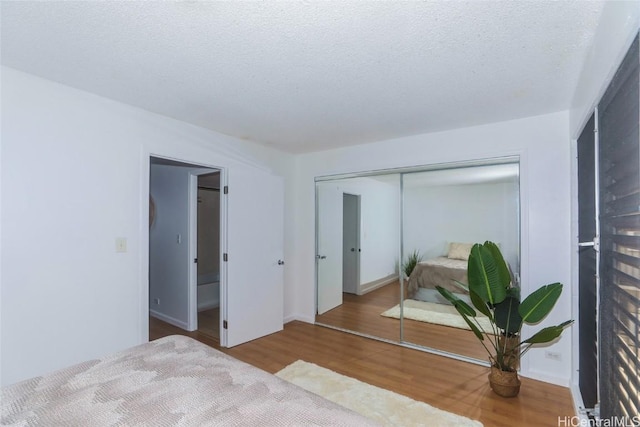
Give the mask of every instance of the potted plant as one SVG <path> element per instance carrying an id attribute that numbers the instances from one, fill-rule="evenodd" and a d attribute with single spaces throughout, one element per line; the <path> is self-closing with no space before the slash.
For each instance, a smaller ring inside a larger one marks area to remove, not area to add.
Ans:
<path id="1" fill-rule="evenodd" d="M 418 263 L 422 260 L 422 256 L 418 250 L 414 250 L 406 256 L 406 260 L 403 262 L 401 267 L 404 275 L 403 285 L 403 289 L 402 293 L 405 300 L 408 295 L 408 287 L 407 282 L 413 271 Z"/>
<path id="2" fill-rule="evenodd" d="M 505 397 L 513 397 L 519 393 L 520 383 L 517 372 L 520 357 L 534 345 L 548 343 L 559 337 L 564 329 L 574 321 L 570 319 L 558 325 L 543 328 L 527 339 L 521 339 L 522 324 L 537 324 L 548 315 L 561 294 L 563 285 L 559 283 L 553 283 L 541 287 L 521 301 L 519 288 L 513 286 L 510 271 L 496 243 L 488 241 L 483 244 L 474 244 L 468 260 L 468 285 L 460 284 L 468 290 L 473 307 L 461 300 L 448 290 L 438 286 L 438 290 L 447 300 L 453 304 L 488 353 L 491 366 L 489 381 L 492 389 L 498 394 Z M 491 330 L 484 330 L 477 320 L 476 310 L 485 316 L 490 320 Z"/>
<path id="3" fill-rule="evenodd" d="M 402 269 L 405 276 L 405 280 L 409 278 L 416 265 L 422 260 L 422 256 L 418 250 L 414 250 L 407 255 L 405 262 L 402 263 Z"/>

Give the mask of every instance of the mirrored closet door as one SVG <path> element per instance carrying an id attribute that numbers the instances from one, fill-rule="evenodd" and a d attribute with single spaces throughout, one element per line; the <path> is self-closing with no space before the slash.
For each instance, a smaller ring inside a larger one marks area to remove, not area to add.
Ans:
<path id="1" fill-rule="evenodd" d="M 391 322 L 380 316 L 381 312 L 400 303 L 400 286 L 398 268 L 400 256 L 400 175 L 396 173 L 326 180 L 316 182 L 317 217 L 317 313 L 316 322 L 322 324 L 396 342 L 400 342 L 400 328 L 397 321 Z"/>
<path id="2" fill-rule="evenodd" d="M 518 285 L 520 236 L 519 162 L 516 157 L 495 160 L 439 165 L 350 176 L 324 177 L 316 179 L 316 220 L 317 312 L 316 323 L 376 338 L 435 350 L 484 361 L 486 357 L 483 348 L 451 305 L 439 295 L 435 287 L 440 285 L 467 299 L 466 291 L 455 282 L 466 283 L 467 261 L 472 244 L 489 240 L 498 244 L 513 273 L 514 281 Z"/>

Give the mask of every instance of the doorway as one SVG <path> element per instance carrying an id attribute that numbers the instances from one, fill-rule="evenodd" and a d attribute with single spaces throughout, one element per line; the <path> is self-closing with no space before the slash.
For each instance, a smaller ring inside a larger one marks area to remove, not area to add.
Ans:
<path id="1" fill-rule="evenodd" d="M 200 331 L 199 325 L 216 339 L 220 338 L 220 247 L 221 213 L 219 193 L 221 170 L 162 158 L 150 157 L 150 211 L 149 240 L 149 316 L 189 332 Z M 200 207 L 199 198 L 206 206 L 206 213 L 198 214 Z M 203 235 L 204 249 L 198 245 L 199 234 Z M 200 175 L 205 189 L 199 190 Z M 204 312 L 215 308 L 216 312 Z M 201 261 L 205 267 L 198 268 Z M 202 262 L 197 256 L 202 253 Z"/>
<path id="2" fill-rule="evenodd" d="M 353 294 L 359 294 L 360 282 L 360 203 L 360 196 L 352 194 L 344 193 L 343 196 L 343 285 L 343 292 Z"/>
<path id="3" fill-rule="evenodd" d="M 220 172 L 220 206 L 220 319 L 219 340 L 208 339 L 221 347 L 232 347 L 283 329 L 284 293 L 284 182 L 282 177 L 255 166 L 234 162 L 222 157 L 217 160 L 219 167 L 157 157 L 149 154 L 149 196 L 155 199 L 155 220 L 141 238 L 149 243 L 143 256 L 148 259 L 148 287 L 143 291 L 147 296 L 141 315 L 141 335 L 156 338 L 176 333 L 197 337 L 201 335 L 197 328 L 197 237 L 196 230 L 197 176 Z M 180 219 L 172 218 L 170 213 L 180 211 Z M 169 191 L 173 197 L 157 197 Z M 141 203 L 150 203 L 146 193 Z M 168 232 L 158 233 L 162 225 Z M 164 335 L 151 333 L 162 329 Z M 256 280 L 256 271 L 260 272 L 260 280 Z M 162 323 L 155 329 L 152 323 Z"/>

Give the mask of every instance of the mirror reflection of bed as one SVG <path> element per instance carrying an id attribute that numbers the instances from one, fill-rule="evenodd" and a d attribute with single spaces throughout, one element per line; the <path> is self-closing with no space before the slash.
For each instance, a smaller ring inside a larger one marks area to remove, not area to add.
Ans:
<path id="1" fill-rule="evenodd" d="M 473 242 L 497 241 L 516 277 L 519 267 L 519 169 L 517 157 L 491 163 L 446 165 L 391 173 L 335 177 L 317 180 L 317 276 L 318 307 L 316 323 L 389 341 L 433 349 L 474 359 L 485 360 L 484 349 L 452 306 L 440 296 L 434 286 L 441 285 L 467 300 L 466 291 L 455 282 L 465 282 L 468 253 Z M 347 217 L 343 215 L 343 198 L 346 194 L 357 197 L 359 204 L 359 236 L 357 257 L 347 261 L 349 254 L 342 240 Z M 359 286 L 354 289 L 343 287 L 343 273 L 353 261 L 357 264 Z M 419 253 L 421 258 L 410 276 L 401 275 L 401 269 L 412 251 Z"/>
<path id="2" fill-rule="evenodd" d="M 486 353 L 456 310 L 437 290 L 437 286 L 443 287 L 453 293 L 459 298 L 472 305 L 467 289 L 461 285 L 467 283 L 467 262 L 473 243 L 450 242 L 447 254 L 419 261 L 405 282 L 406 291 L 402 309 L 405 325 L 405 340 L 420 345 L 438 348 L 440 350 L 480 360 Z M 381 314 L 385 316 L 399 316 L 400 309 L 392 309 Z M 485 325 L 484 329 L 491 329 L 487 318 L 479 321 Z M 428 324 L 429 331 L 425 332 L 424 323 Z M 406 326 L 413 323 L 413 327 Z"/>

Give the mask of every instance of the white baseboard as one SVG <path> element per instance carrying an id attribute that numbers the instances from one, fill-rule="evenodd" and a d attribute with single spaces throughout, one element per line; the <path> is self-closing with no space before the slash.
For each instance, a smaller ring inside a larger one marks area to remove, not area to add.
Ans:
<path id="1" fill-rule="evenodd" d="M 150 309 L 149 312 L 150 315 L 165 322 L 185 330 L 189 330 L 187 322 L 182 321 L 154 310 Z"/>
<path id="2" fill-rule="evenodd" d="M 216 300 L 207 301 L 198 305 L 198 312 L 199 312 L 215 308 L 218 308 L 220 304 L 218 299 L 214 299 Z"/>
<path id="3" fill-rule="evenodd" d="M 315 318 L 304 315 L 298 314 L 292 314 L 294 315 L 285 316 L 284 320 L 284 324 L 286 324 L 293 321 L 299 321 L 311 324 L 315 324 Z"/>
<path id="4" fill-rule="evenodd" d="M 377 289 L 387 285 L 399 279 L 397 274 L 391 274 L 391 275 L 360 285 L 358 291 L 358 295 L 363 295 Z"/>
<path id="5" fill-rule="evenodd" d="M 523 369 L 519 374 L 523 377 L 532 379 L 544 382 L 561 386 L 569 388 L 570 386 L 570 379 L 558 377 L 535 371 L 530 370 L 526 371 Z"/>

